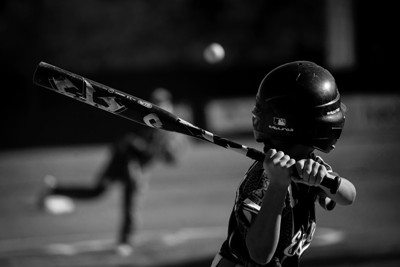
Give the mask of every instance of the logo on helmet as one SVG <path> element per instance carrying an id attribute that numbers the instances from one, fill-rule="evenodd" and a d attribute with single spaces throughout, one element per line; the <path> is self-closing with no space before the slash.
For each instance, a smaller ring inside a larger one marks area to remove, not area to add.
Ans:
<path id="1" fill-rule="evenodd" d="M 282 118 L 273 117 L 275 118 L 273 118 L 274 120 L 274 124 L 280 126 L 286 126 L 286 119 Z"/>
<path id="2" fill-rule="evenodd" d="M 269 128 L 274 130 L 281 131 L 292 132 L 295 130 L 292 128 L 282 127 L 272 126 L 274 125 L 269 125 Z"/>
<path id="3" fill-rule="evenodd" d="M 268 127 L 271 129 L 279 131 L 293 132 L 295 130 L 292 128 L 287 127 L 287 124 L 286 119 L 283 118 L 273 117 L 273 122 L 275 125 L 269 125 Z M 276 124 L 278 126 L 275 126 Z"/>

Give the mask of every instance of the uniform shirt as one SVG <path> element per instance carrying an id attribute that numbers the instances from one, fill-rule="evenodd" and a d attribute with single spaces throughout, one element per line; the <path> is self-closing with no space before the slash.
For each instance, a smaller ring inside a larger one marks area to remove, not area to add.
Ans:
<path id="1" fill-rule="evenodd" d="M 267 266 L 298 266 L 301 258 L 305 250 L 309 247 L 316 229 L 315 206 L 317 200 L 323 208 L 330 210 L 334 208 L 334 202 L 327 198 L 323 193 L 322 189 L 292 182 L 288 188 L 281 218 L 281 227 L 279 241 L 273 258 Z M 249 169 L 240 183 L 236 193 L 235 203 L 230 217 L 228 229 L 228 239 L 223 243 L 220 254 L 224 257 L 234 262 L 239 263 L 245 266 L 264 266 L 258 264 L 251 259 L 247 249 L 245 239 L 252 217 L 259 212 L 262 203 L 263 197 L 269 185 L 269 180 L 264 171 L 263 164 L 259 162 L 255 162 Z M 329 172 L 333 169 L 319 157 L 312 153 L 309 157 L 324 165 Z"/>

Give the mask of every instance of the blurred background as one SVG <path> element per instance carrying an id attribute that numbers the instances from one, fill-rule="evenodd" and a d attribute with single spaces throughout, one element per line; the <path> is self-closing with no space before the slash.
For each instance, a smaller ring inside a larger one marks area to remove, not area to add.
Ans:
<path id="1" fill-rule="evenodd" d="M 35 1 L 5 0 L 0 3 L 1 63 L 2 96 L 1 115 L 4 127 L 1 132 L 0 147 L 30 146 L 60 143 L 93 142 L 105 142 L 132 127 L 131 123 L 58 95 L 32 84 L 33 73 L 39 62 L 43 61 L 136 96 L 146 99 L 150 90 L 156 87 L 165 87 L 171 90 L 177 101 L 187 104 L 191 109 L 194 123 L 203 128 L 216 123 L 208 121 L 205 109 L 210 100 L 240 97 L 254 97 L 262 78 L 273 68 L 286 62 L 298 60 L 310 60 L 330 70 L 336 78 L 341 94 L 369 94 L 398 93 L 398 86 L 393 81 L 395 76 L 397 48 L 394 4 L 389 1 L 378 2 L 355 0 L 333 0 L 315 1 L 311 0 L 263 1 L 218 0 L 122 1 L 56 1 L 39 0 Z M 220 43 L 225 50 L 225 58 L 216 65 L 204 61 L 203 52 L 209 43 Z M 378 111 L 379 120 L 398 120 L 398 106 L 393 110 L 386 106 Z"/>
<path id="2" fill-rule="evenodd" d="M 268 72 L 279 65 L 296 60 L 310 60 L 328 69 L 335 77 L 344 101 L 349 108 L 342 143 L 344 158 L 336 150 L 328 159 L 343 166 L 354 177 L 358 192 L 357 203 L 341 214 L 322 219 L 322 226 L 354 233 L 336 252 L 352 260 L 359 246 L 368 246 L 359 253 L 365 266 L 375 266 L 378 258 L 400 260 L 399 241 L 398 188 L 397 154 L 400 147 L 400 93 L 396 82 L 398 50 L 396 7 L 394 1 L 334 0 L 288 0 L 284 1 L 262 0 L 171 0 L 167 1 L 145 0 L 120 1 L 102 0 L 71 1 L 49 0 L 4 0 L 0 2 L 1 94 L 0 116 L 2 124 L 0 132 L 0 189 L 2 193 L 0 249 L 4 266 L 11 266 L 21 247 L 17 240 L 45 235 L 41 225 L 53 230 L 61 223 L 67 240 L 90 233 L 92 223 L 82 214 L 62 222 L 10 209 L 11 203 L 24 206 L 39 186 L 42 176 L 51 171 L 68 174 L 65 165 L 74 170 L 76 176 L 94 171 L 105 156 L 103 145 L 137 126 L 128 121 L 34 85 L 32 79 L 36 66 L 43 61 L 146 100 L 153 88 L 164 87 L 171 91 L 178 106 L 176 114 L 194 124 L 223 136 L 245 138 L 240 140 L 252 144 L 251 109 L 260 82 Z M 165 225 L 147 223 L 146 230 L 198 226 L 223 226 L 227 221 L 236 185 L 250 162 L 218 148 L 203 143 L 196 144 L 185 165 L 165 174 L 207 203 L 205 195 L 221 204 L 213 213 L 216 220 L 195 217 L 194 211 L 202 214 L 204 207 L 197 203 L 188 216 L 171 210 L 172 218 L 163 217 Z M 193 178 L 206 177 L 211 180 L 217 175 L 221 180 L 213 185 L 221 190 L 212 197 L 206 187 L 193 188 L 182 182 L 189 176 Z M 219 63 L 208 63 L 202 53 L 212 43 L 220 43 L 226 55 Z M 173 196 L 177 192 L 171 189 L 169 196 L 154 179 L 150 195 L 164 193 L 174 208 L 183 208 Z M 209 266 L 210 250 L 216 252 L 223 237 L 217 234 L 218 241 L 207 243 L 208 250 L 196 243 L 193 248 L 206 252 L 204 266 Z M 319 258 L 333 250 L 315 250 L 308 262 L 323 267 Z M 99 224 L 97 231 L 112 232 L 112 226 Z M 79 164 L 82 159 L 88 159 L 88 169 L 80 170 Z M 160 206 L 150 201 L 148 209 L 160 210 Z M 84 210 L 96 217 L 102 209 Z M 79 226 L 71 227 L 66 222 L 81 220 Z M 365 257 L 380 247 L 378 257 Z M 146 215 L 149 221 L 158 217 L 149 211 Z M 211 156 L 225 160 L 216 165 Z M 94 258 L 79 258 L 88 265 Z M 114 199 L 98 205 L 114 205 Z M 331 266 L 339 266 L 338 262 L 330 261 Z M 45 241 L 30 238 L 32 243 Z M 377 183 L 377 179 L 384 179 L 386 183 Z M 44 263 L 36 258 L 39 267 Z M 70 265 L 80 266 L 77 260 Z M 28 221 L 29 228 L 20 221 Z M 357 266 L 352 262 L 343 266 Z M 83 150 L 78 146 L 91 146 Z M 137 266 L 148 266 L 143 262 Z"/>

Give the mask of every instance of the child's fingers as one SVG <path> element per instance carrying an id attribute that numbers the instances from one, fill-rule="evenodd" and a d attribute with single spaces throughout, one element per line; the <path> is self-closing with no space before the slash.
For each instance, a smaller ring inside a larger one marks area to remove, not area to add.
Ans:
<path id="1" fill-rule="evenodd" d="M 289 157 L 285 155 L 282 151 L 278 151 L 273 157 L 273 162 L 275 165 L 279 165 L 278 164 L 282 166 L 282 161 L 286 160 L 285 159 L 285 157 Z"/>
<path id="2" fill-rule="evenodd" d="M 291 158 L 287 161 L 286 165 L 287 167 L 291 167 L 295 165 L 296 163 L 296 161 L 292 158 Z"/>
<path id="3" fill-rule="evenodd" d="M 274 149 L 269 149 L 266 153 L 266 157 L 264 158 L 269 159 L 271 158 L 278 152 Z"/>
<path id="4" fill-rule="evenodd" d="M 319 163 L 312 160 L 307 159 L 305 160 L 301 160 L 296 162 L 295 166 L 298 173 L 300 177 L 293 177 L 292 180 L 299 183 L 307 184 L 311 186 L 319 186 L 326 175 L 326 169 L 324 165 L 319 164 Z"/>
<path id="5" fill-rule="evenodd" d="M 295 163 L 295 167 L 299 176 L 301 177 L 299 178 L 303 178 L 303 169 L 305 162 L 304 158 L 303 160 L 300 160 Z"/>

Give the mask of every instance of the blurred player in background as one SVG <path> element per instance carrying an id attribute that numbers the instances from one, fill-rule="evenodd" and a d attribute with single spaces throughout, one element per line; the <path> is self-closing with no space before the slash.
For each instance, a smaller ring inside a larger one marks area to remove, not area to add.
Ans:
<path id="1" fill-rule="evenodd" d="M 331 151 L 339 138 L 344 124 L 346 107 L 341 103 L 339 93 L 333 76 L 326 70 L 312 62 L 300 61 L 282 65 L 268 73 L 260 85 L 256 98 L 256 104 L 253 110 L 253 127 L 255 139 L 263 143 L 266 157 L 263 163 L 255 162 L 248 170 L 238 187 L 235 202 L 228 226 L 228 236 L 212 263 L 212 267 L 265 266 L 299 266 L 300 260 L 305 250 L 309 247 L 316 228 L 315 201 L 327 210 L 332 210 L 336 204 L 349 205 L 355 200 L 356 192 L 354 185 L 345 178 L 341 178 L 340 186 L 335 194 L 321 185 L 322 179 L 333 179 L 339 176 L 322 158 L 314 154 L 315 149 L 327 153 Z"/>
<path id="2" fill-rule="evenodd" d="M 183 135 L 161 130 L 144 127 L 145 129 L 139 133 L 129 132 L 112 144 L 110 151 L 110 156 L 109 160 L 99 174 L 96 181 L 92 186 L 88 187 L 72 185 L 60 185 L 53 176 L 46 176 L 44 180 L 46 188 L 41 194 L 40 199 L 40 205 L 48 211 L 52 212 L 51 207 L 46 206 L 46 200 L 51 196 L 64 196 L 73 199 L 92 199 L 103 195 L 112 183 L 117 182 L 122 185 L 122 212 L 121 225 L 119 229 L 117 252 L 122 255 L 128 255 L 132 253 L 134 243 L 131 239 L 136 229 L 137 225 L 138 207 L 143 190 L 147 187 L 150 171 L 155 164 L 159 162 L 167 164 L 175 164 L 187 147 Z M 150 101 L 160 107 L 170 112 L 173 112 L 172 94 L 164 88 L 158 88 L 152 92 Z"/>

